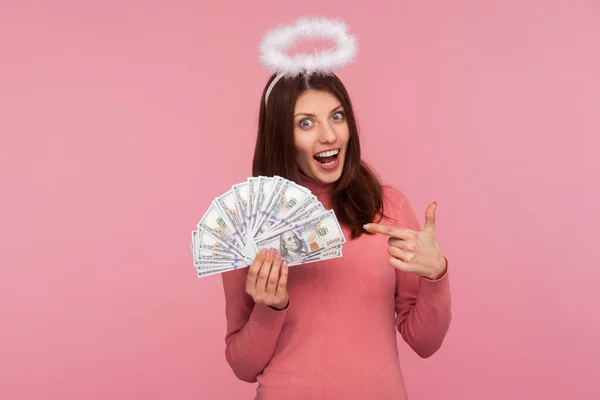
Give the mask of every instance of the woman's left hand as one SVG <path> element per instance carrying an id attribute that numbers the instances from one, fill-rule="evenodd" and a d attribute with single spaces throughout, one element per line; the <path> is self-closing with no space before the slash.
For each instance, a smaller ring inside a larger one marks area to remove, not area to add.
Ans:
<path id="1" fill-rule="evenodd" d="M 421 231 L 417 231 L 406 228 L 400 228 L 381 224 L 371 223 L 365 225 L 364 227 L 368 232 L 379 233 L 389 236 L 388 243 L 388 252 L 390 256 L 389 262 L 392 267 L 406 272 L 415 273 L 428 279 L 435 280 L 440 278 L 445 274 L 447 267 L 446 259 L 441 252 L 436 238 L 435 223 L 435 214 L 436 204 L 434 201 L 427 209 L 425 215 L 425 224 Z"/>

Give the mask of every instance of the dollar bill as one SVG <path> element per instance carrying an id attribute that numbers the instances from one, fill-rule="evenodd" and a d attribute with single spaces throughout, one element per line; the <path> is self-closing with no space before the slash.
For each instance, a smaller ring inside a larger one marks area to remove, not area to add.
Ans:
<path id="1" fill-rule="evenodd" d="M 244 228 L 244 234 L 246 234 L 246 227 L 248 223 L 247 214 L 249 198 L 248 184 L 246 181 L 242 183 L 233 185 L 232 188 L 237 209 L 240 216 L 241 222 Z"/>
<path id="2" fill-rule="evenodd" d="M 229 228 L 237 242 L 241 242 L 243 247 L 245 245 L 245 239 L 244 223 L 236 205 L 235 195 L 233 189 L 230 189 L 222 195 L 216 198 L 214 202 Z"/>
<path id="3" fill-rule="evenodd" d="M 204 277 L 219 274 L 240 268 L 244 268 L 246 266 L 235 266 L 233 265 L 227 268 L 196 268 L 196 272 L 198 277 Z"/>
<path id="4" fill-rule="evenodd" d="M 214 202 L 211 202 L 206 212 L 198 223 L 196 227 L 210 236 L 217 241 L 224 245 L 228 251 L 240 256 L 242 256 L 241 251 L 245 246 L 236 238 L 226 222 L 224 217 L 220 212 Z"/>
<path id="5" fill-rule="evenodd" d="M 250 177 L 247 179 L 248 193 L 248 204 L 246 225 L 245 229 L 247 234 L 247 238 L 246 243 L 252 239 L 251 235 L 251 231 L 253 218 L 253 213 L 255 209 L 255 205 L 257 201 L 257 193 L 258 185 L 260 178 L 258 177 Z"/>
<path id="6" fill-rule="evenodd" d="M 273 181 L 271 185 L 268 189 L 267 196 L 264 201 L 260 209 L 257 213 L 253 228 L 252 235 L 254 237 L 256 236 L 262 225 L 271 213 L 273 209 L 277 204 L 282 195 L 282 193 L 285 188 L 285 182 L 287 181 L 280 177 L 276 176 Z"/>
<path id="7" fill-rule="evenodd" d="M 219 273 L 238 268 L 245 267 L 249 263 L 246 261 L 239 258 L 235 258 L 231 255 L 226 255 L 205 250 L 200 249 L 197 245 L 198 240 L 203 234 L 203 232 L 193 231 L 191 247 L 194 258 L 194 267 L 195 265 L 199 277 L 205 276 L 214 273 Z"/>
<path id="8" fill-rule="evenodd" d="M 283 180 L 281 186 L 280 190 L 276 190 L 268 211 L 264 213 L 264 216 L 256 228 L 253 236 L 256 237 L 262 236 L 266 232 L 274 230 L 276 225 L 288 218 L 294 208 L 302 203 L 311 196 L 316 199 L 311 193 L 310 190 L 295 183 L 287 180 Z"/>
<path id="9" fill-rule="evenodd" d="M 194 264 L 227 263 L 235 261 L 244 261 L 246 259 L 227 250 L 226 246 L 220 242 L 212 238 L 211 236 L 200 230 L 196 230 L 192 232 L 192 242 L 191 244 L 194 257 Z M 210 261 L 210 263 L 206 263 L 205 261 Z"/>
<path id="10" fill-rule="evenodd" d="M 257 222 L 260 218 L 261 213 L 269 204 L 276 182 L 280 181 L 281 177 L 269 177 L 259 176 L 254 200 L 253 203 L 253 208 L 250 231 L 250 237 L 253 237 Z"/>
<path id="11" fill-rule="evenodd" d="M 198 229 L 192 232 L 192 241 L 193 251 L 201 251 L 205 254 L 218 254 L 225 255 L 231 257 L 237 256 L 229 250 L 229 246 L 223 243 L 212 236 L 204 233 L 206 232 Z"/>
<path id="12" fill-rule="evenodd" d="M 334 247 L 330 249 L 327 249 L 317 254 L 312 255 L 308 257 L 297 261 L 288 265 L 291 266 L 305 264 L 320 261 L 336 258 L 342 257 L 342 249 L 341 245 Z"/>
<path id="13" fill-rule="evenodd" d="M 272 248 L 277 249 L 281 254 L 283 259 L 289 264 L 311 256 L 317 254 L 321 251 L 347 242 L 333 210 L 329 210 L 325 212 L 302 221 L 295 228 L 285 228 L 275 231 L 255 240 L 253 249 L 254 255 L 260 250 Z"/>
<path id="14" fill-rule="evenodd" d="M 190 244 L 195 268 L 199 277 L 208 276 L 247 266 L 253 262 L 258 251 L 263 248 L 276 248 L 290 266 L 305 264 L 334 258 L 342 256 L 342 245 L 346 240 L 333 210 L 326 210 L 318 199 L 309 189 L 278 176 L 257 176 L 235 185 L 212 201 L 193 231 Z"/>
<path id="15" fill-rule="evenodd" d="M 273 231 L 279 230 L 285 227 L 290 228 L 296 227 L 299 222 L 303 220 L 320 214 L 326 211 L 322 203 L 313 195 L 311 195 L 303 201 L 288 213 L 284 219 L 274 224 L 275 225 L 268 230 Z"/>

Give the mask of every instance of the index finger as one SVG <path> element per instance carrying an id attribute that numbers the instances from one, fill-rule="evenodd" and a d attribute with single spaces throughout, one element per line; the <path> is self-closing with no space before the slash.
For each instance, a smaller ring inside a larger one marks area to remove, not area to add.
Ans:
<path id="1" fill-rule="evenodd" d="M 410 239 L 413 232 L 412 230 L 405 228 L 400 228 L 382 224 L 373 223 L 369 223 L 362 226 L 366 231 L 375 233 L 379 233 L 396 238 L 405 240 Z"/>

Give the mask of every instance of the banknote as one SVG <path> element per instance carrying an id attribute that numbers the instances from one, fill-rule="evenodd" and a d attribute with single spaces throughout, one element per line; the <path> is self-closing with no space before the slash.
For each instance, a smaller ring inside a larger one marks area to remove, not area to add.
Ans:
<path id="1" fill-rule="evenodd" d="M 308 257 L 289 264 L 291 266 L 304 264 L 311 263 L 319 261 L 342 257 L 342 249 L 341 245 L 334 247 L 330 249 L 327 249 L 317 254 L 312 255 Z"/>
<path id="2" fill-rule="evenodd" d="M 271 231 L 279 230 L 284 227 L 295 227 L 298 222 L 316 215 L 320 214 L 325 211 L 325 209 L 321 202 L 312 194 L 303 201 L 298 204 L 287 214 L 285 219 L 275 222 L 273 226 L 268 229 Z"/>
<path id="3" fill-rule="evenodd" d="M 221 213 L 215 203 L 213 201 L 201 219 L 197 224 L 197 229 L 201 230 L 226 247 L 227 251 L 241 256 L 241 251 L 245 246 L 240 241 L 235 238 L 233 233 L 225 221 L 225 217 Z"/>
<path id="4" fill-rule="evenodd" d="M 244 229 L 245 224 L 244 224 L 236 203 L 235 195 L 233 189 L 229 189 L 226 193 L 218 197 L 213 201 L 218 209 L 225 222 L 232 233 L 235 240 L 242 243 L 242 246 L 245 246 L 245 241 L 246 237 Z"/>
<path id="5" fill-rule="evenodd" d="M 303 220 L 295 227 L 285 227 L 281 230 L 270 232 L 259 238 L 254 241 L 254 254 L 263 249 L 273 248 L 278 250 L 284 260 L 291 264 L 291 263 L 316 254 L 320 251 L 345 243 L 346 241 L 345 237 L 333 210 L 329 210 L 307 219 Z"/>
<path id="6" fill-rule="evenodd" d="M 259 176 L 256 190 L 255 199 L 256 200 L 253 205 L 253 208 L 250 232 L 250 237 L 254 236 L 255 229 L 261 217 L 269 206 L 275 190 L 281 187 L 282 178 L 278 177 L 279 176 L 269 177 Z"/>
<path id="7" fill-rule="evenodd" d="M 192 231 L 192 250 L 194 257 L 194 263 L 205 260 L 209 260 L 214 263 L 226 263 L 234 261 L 242 261 L 246 259 L 244 258 L 227 250 L 227 249 L 223 244 L 201 230 Z"/>
<path id="8" fill-rule="evenodd" d="M 295 183 L 284 179 L 279 190 L 275 189 L 271 201 L 271 206 L 264 213 L 258 225 L 254 232 L 254 237 L 260 236 L 267 232 L 275 229 L 275 225 L 287 219 L 289 214 L 294 210 L 294 207 L 301 204 L 311 196 L 316 200 L 315 196 L 311 194 L 310 190 Z"/>
<path id="9" fill-rule="evenodd" d="M 251 240 L 251 236 L 250 234 L 252 223 L 252 216 L 254 208 L 254 204 L 257 200 L 256 199 L 257 188 L 259 179 L 258 177 L 251 177 L 247 179 L 248 207 L 246 215 L 246 227 L 245 229 L 247 233 L 247 242 Z"/>
<path id="10" fill-rule="evenodd" d="M 232 185 L 232 188 L 236 205 L 244 230 L 244 234 L 246 234 L 245 232 L 248 221 L 247 218 L 247 213 L 249 197 L 248 185 L 247 181 L 242 183 Z"/>
<path id="11" fill-rule="evenodd" d="M 208 275 L 208 274 L 225 272 L 225 271 L 237 268 L 246 263 L 244 262 L 240 263 L 239 261 L 235 261 L 223 259 L 217 261 L 204 258 L 202 251 L 195 247 L 195 240 L 193 237 L 191 246 L 194 257 L 193 261 L 196 268 L 197 274 L 199 277 Z"/>
<path id="12" fill-rule="evenodd" d="M 196 272 L 198 277 L 209 276 L 249 266 L 254 260 L 258 251 L 263 248 L 276 248 L 282 255 L 284 260 L 291 266 L 317 262 L 342 257 L 342 245 L 346 240 L 333 210 L 327 210 L 319 200 L 308 188 L 279 176 L 257 176 L 247 178 L 246 181 L 232 185 L 225 193 L 213 199 L 192 232 L 190 247 Z"/>
<path id="13" fill-rule="evenodd" d="M 265 198 L 261 206 L 256 215 L 256 219 L 253 224 L 252 237 L 255 237 L 257 232 L 261 227 L 262 224 L 271 212 L 271 210 L 276 206 L 277 200 L 281 195 L 282 190 L 284 189 L 285 181 L 282 177 L 275 176 L 270 186 L 266 188 L 265 193 Z"/>

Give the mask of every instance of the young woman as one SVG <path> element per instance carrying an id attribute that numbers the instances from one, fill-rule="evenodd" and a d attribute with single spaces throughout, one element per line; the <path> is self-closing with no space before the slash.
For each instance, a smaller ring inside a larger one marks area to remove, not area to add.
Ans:
<path id="1" fill-rule="evenodd" d="M 396 330 L 420 357 L 429 357 L 440 348 L 451 321 L 450 294 L 446 261 L 436 241 L 434 214 L 435 203 L 427 207 L 425 224 L 422 230 L 406 197 L 399 191 L 382 184 L 362 160 L 358 132 L 351 103 L 345 87 L 335 74 L 313 75 L 279 80 L 268 94 L 273 75 L 263 93 L 253 165 L 253 176 L 280 176 L 309 188 L 327 209 L 333 209 L 348 241 L 344 244 L 342 257 L 288 268 L 278 251 L 259 253 L 250 267 L 222 273 L 226 304 L 226 358 L 237 378 L 247 382 L 258 382 L 256 399 L 359 399 L 398 400 L 407 398 L 398 355 Z"/>

